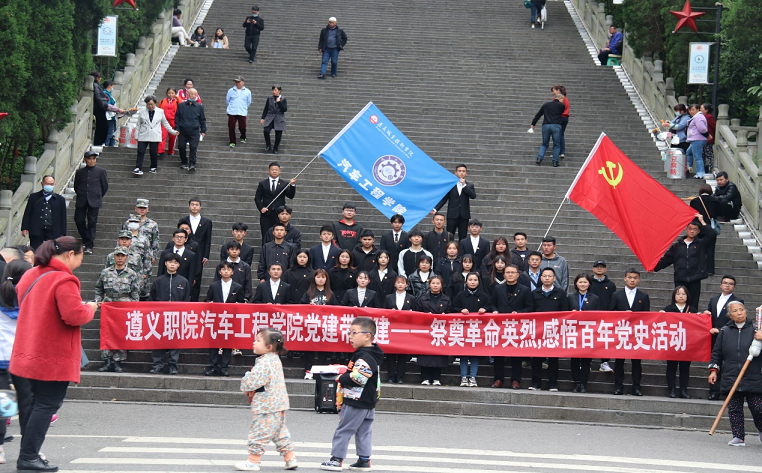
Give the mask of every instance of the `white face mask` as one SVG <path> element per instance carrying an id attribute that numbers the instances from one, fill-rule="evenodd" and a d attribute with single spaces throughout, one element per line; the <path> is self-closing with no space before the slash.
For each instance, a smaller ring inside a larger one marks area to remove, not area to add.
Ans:
<path id="1" fill-rule="evenodd" d="M 131 231 L 139 230 L 140 224 L 135 222 L 130 222 L 132 223 L 128 223 L 127 228 Z"/>

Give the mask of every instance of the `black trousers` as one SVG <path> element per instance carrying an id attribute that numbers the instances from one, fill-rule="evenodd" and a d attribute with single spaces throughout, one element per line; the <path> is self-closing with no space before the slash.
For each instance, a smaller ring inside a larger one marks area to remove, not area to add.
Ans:
<path id="1" fill-rule="evenodd" d="M 682 285 L 686 287 L 689 293 L 688 305 L 698 308 L 701 291 L 701 280 L 689 282 L 683 281 L 675 281 L 675 287 Z"/>
<path id="2" fill-rule="evenodd" d="M 200 135 L 197 133 L 194 135 L 189 135 L 181 133 L 178 137 L 177 142 L 181 163 L 181 164 L 195 166 L 197 159 L 197 151 L 200 139 Z M 189 159 L 186 159 L 186 144 L 188 144 L 190 149 Z"/>
<path id="3" fill-rule="evenodd" d="M 190 300 L 192 302 L 198 302 L 200 297 L 201 283 L 202 276 L 203 272 L 203 265 L 202 270 L 195 275 L 196 283 L 191 289 L 191 293 Z"/>
<path id="4" fill-rule="evenodd" d="M 581 383 L 582 385 L 586 385 L 589 379 L 590 369 L 592 359 L 588 358 L 571 358 L 571 370 L 573 381 L 576 383 Z"/>
<path id="5" fill-rule="evenodd" d="M 263 214 L 260 213 L 260 225 L 262 241 L 264 246 L 264 238 L 269 229 L 273 227 L 279 220 L 276 210 L 274 206 L 270 206 L 269 211 Z"/>
<path id="6" fill-rule="evenodd" d="M 160 369 L 164 367 L 163 361 L 164 353 L 169 352 L 168 366 L 172 367 L 177 368 L 177 364 L 179 360 L 180 349 L 172 349 L 170 350 L 152 350 L 152 357 L 153 365 Z"/>
<path id="7" fill-rule="evenodd" d="M 469 219 L 460 217 L 455 219 L 447 218 L 447 231 L 455 235 L 457 229 L 458 236 L 456 241 L 458 241 L 466 238 L 469 236 L 468 229 L 468 223 Z"/>
<path id="8" fill-rule="evenodd" d="M 265 126 L 263 130 L 265 141 L 266 146 L 269 147 L 271 146 L 270 132 L 274 127 L 274 119 L 270 124 Z M 275 142 L 272 149 L 276 151 L 279 149 L 279 145 L 282 137 L 283 131 L 275 130 Z"/>
<path id="9" fill-rule="evenodd" d="M 245 48 L 249 54 L 249 59 L 253 61 L 256 57 L 257 50 L 260 38 L 259 34 L 255 35 L 246 35 L 244 44 Z"/>
<path id="10" fill-rule="evenodd" d="M 494 357 L 493 368 L 495 381 L 504 381 L 505 377 L 504 372 L 505 362 L 509 361 L 511 365 L 511 381 L 521 382 L 522 364 L 522 359 L 519 357 Z"/>
<path id="11" fill-rule="evenodd" d="M 65 398 L 69 381 L 44 381 L 18 377 L 14 376 L 14 380 L 18 378 L 26 380 L 31 391 L 31 402 L 28 414 L 24 417 L 20 416 L 20 425 L 23 433 L 20 448 L 19 459 L 30 461 L 37 460 L 51 422 L 51 418 L 61 407 Z"/>
<path id="12" fill-rule="evenodd" d="M 0 390 L 10 390 L 10 375 L 7 369 L 0 369 Z M 6 435 L 7 431 L 7 423 L 0 418 L 0 448 L 4 443 L 4 439 Z"/>
<path id="13" fill-rule="evenodd" d="M 720 395 L 720 381 L 722 372 L 720 368 L 717 373 L 717 381 L 713 384 L 708 384 L 709 388 L 710 395 Z M 713 349 L 717 338 L 717 334 L 712 334 L 712 341 L 711 339 L 712 351 Z"/>
<path id="14" fill-rule="evenodd" d="M 15 375 L 11 375 L 17 395 L 17 400 L 18 404 L 20 433 L 23 437 L 25 431 L 25 427 L 31 411 L 32 399 L 32 391 L 31 380 L 21 377 Z"/>
<path id="15" fill-rule="evenodd" d="M 230 362 L 232 355 L 232 349 L 223 349 L 221 356 L 218 349 L 210 349 L 210 366 L 220 368 L 227 368 Z"/>
<path id="16" fill-rule="evenodd" d="M 441 377 L 442 368 L 430 367 L 421 367 L 421 381 L 427 380 L 431 382 L 435 380 L 440 381 Z"/>
<path id="17" fill-rule="evenodd" d="M 637 359 L 631 360 L 632 366 L 632 384 L 633 388 L 640 388 L 642 376 L 642 369 L 641 360 Z M 615 388 L 622 388 L 624 380 L 624 367 L 625 359 L 616 359 L 614 371 L 615 379 Z"/>
<path id="18" fill-rule="evenodd" d="M 559 358 L 548 358 L 548 385 L 549 389 L 557 386 L 559 370 Z M 541 385 L 542 377 L 542 366 L 543 358 L 531 358 L 532 378 L 532 382 L 534 386 Z"/>
<path id="19" fill-rule="evenodd" d="M 667 367 L 666 371 L 667 385 L 669 389 L 675 389 L 676 385 L 676 375 L 679 367 L 679 382 L 681 390 L 687 390 L 689 382 L 691 361 L 667 361 Z"/>
<path id="20" fill-rule="evenodd" d="M 391 380 L 403 379 L 405 374 L 406 368 L 406 363 L 410 356 L 409 355 L 389 354 L 387 357 L 387 370 L 390 381 Z"/>
<path id="21" fill-rule="evenodd" d="M 44 242 L 48 240 L 53 239 L 53 233 L 51 229 L 42 229 L 40 234 L 34 235 L 30 234 L 29 236 L 30 240 L 30 244 L 35 250 Z"/>
<path id="22" fill-rule="evenodd" d="M 94 132 L 93 145 L 98 146 L 102 146 L 105 144 L 108 134 L 108 130 L 109 124 L 106 115 L 105 111 L 95 111 L 94 109 L 93 113 L 96 123 Z"/>
<path id="23" fill-rule="evenodd" d="M 137 156 L 136 163 L 135 167 L 142 170 L 145 152 L 147 147 L 149 150 L 151 162 L 150 168 L 157 168 L 158 160 L 158 150 L 159 142 L 147 142 L 139 141 L 137 149 Z M 184 146 L 180 149 L 184 150 Z"/>
<path id="24" fill-rule="evenodd" d="M 83 245 L 87 248 L 93 248 L 96 235 L 96 228 L 100 207 L 90 207 L 87 203 L 82 207 L 76 207 L 74 217 L 75 223 L 82 240 Z"/>

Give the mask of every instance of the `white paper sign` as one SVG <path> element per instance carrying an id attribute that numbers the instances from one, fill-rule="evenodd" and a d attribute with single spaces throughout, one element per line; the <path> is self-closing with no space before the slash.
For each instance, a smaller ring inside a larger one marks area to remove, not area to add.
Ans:
<path id="1" fill-rule="evenodd" d="M 106 16 L 103 20 L 98 30 L 97 51 L 96 56 L 104 56 L 117 57 L 117 16 Z"/>
<path id="2" fill-rule="evenodd" d="M 710 45 L 713 43 L 702 43 L 690 42 L 689 65 L 688 84 L 709 84 L 708 76 L 709 68 L 709 59 Z"/>

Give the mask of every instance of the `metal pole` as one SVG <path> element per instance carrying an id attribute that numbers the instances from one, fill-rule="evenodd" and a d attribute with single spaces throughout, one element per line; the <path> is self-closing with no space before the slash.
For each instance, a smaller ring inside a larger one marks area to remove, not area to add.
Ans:
<path id="1" fill-rule="evenodd" d="M 717 6 L 715 37 L 715 46 L 714 71 L 712 97 L 712 105 L 715 115 L 718 109 L 718 104 L 719 72 L 720 51 L 721 39 L 720 35 L 721 29 L 721 20 L 723 7 L 722 3 L 718 2 L 714 5 Z"/>

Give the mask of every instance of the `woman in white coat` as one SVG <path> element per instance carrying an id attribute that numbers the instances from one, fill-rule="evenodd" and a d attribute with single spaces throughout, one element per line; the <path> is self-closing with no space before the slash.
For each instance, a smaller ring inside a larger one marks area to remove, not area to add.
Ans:
<path id="1" fill-rule="evenodd" d="M 150 95 L 144 98 L 147 107 L 138 113 L 138 143 L 136 164 L 133 174 L 138 175 L 143 175 L 142 168 L 146 148 L 149 148 L 151 162 L 150 173 L 157 173 L 158 145 L 162 140 L 161 125 L 170 133 L 176 136 L 180 133 L 174 130 L 167 120 L 162 109 L 157 107 L 157 100 L 154 96 Z"/>

